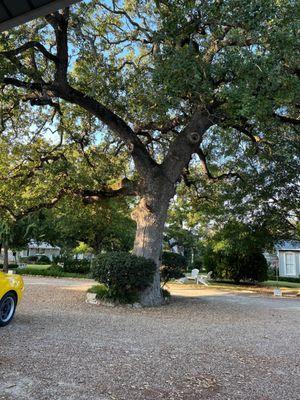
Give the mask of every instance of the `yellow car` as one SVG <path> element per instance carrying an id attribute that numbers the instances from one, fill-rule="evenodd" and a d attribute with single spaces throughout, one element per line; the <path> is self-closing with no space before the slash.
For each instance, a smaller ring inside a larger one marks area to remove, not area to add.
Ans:
<path id="1" fill-rule="evenodd" d="M 0 272 L 0 327 L 5 326 L 11 321 L 14 315 L 16 308 L 17 304 L 21 301 L 24 289 L 24 285 L 22 277 L 18 275 L 8 274 Z"/>

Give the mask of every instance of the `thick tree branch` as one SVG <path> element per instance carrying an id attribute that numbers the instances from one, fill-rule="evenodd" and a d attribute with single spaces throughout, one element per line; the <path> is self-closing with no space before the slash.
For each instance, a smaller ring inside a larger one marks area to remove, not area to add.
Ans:
<path id="1" fill-rule="evenodd" d="M 131 181 L 127 179 L 123 179 L 120 183 L 114 186 L 101 189 L 78 189 L 73 191 L 73 195 L 74 194 L 82 198 L 84 203 L 92 203 L 100 201 L 105 199 L 112 198 L 128 196 L 133 196 L 137 195 L 137 186 L 136 182 Z"/>
<path id="2" fill-rule="evenodd" d="M 54 207 L 63 197 L 67 195 L 72 196 L 77 196 L 81 198 L 83 202 L 87 204 L 97 202 L 106 199 L 127 196 L 132 196 L 137 195 L 137 189 L 138 191 L 137 183 L 128 179 L 124 179 L 116 184 L 109 187 L 104 188 L 100 189 L 79 189 L 67 187 L 60 189 L 56 195 L 52 198 L 47 201 L 41 202 L 29 207 L 16 212 L 9 207 L 5 204 L 0 204 L 0 208 L 9 214 L 14 221 L 18 221 L 31 214 L 42 209 L 50 209 Z"/>
<path id="3" fill-rule="evenodd" d="M 143 176 L 148 170 L 157 165 L 150 155 L 142 142 L 126 122 L 98 101 L 74 88 L 69 85 L 67 77 L 68 63 L 68 24 L 69 12 L 67 8 L 65 10 L 48 15 L 46 19 L 52 26 L 55 32 L 57 49 L 55 81 L 51 83 L 36 82 L 31 78 L 31 82 L 25 82 L 15 78 L 4 78 L 3 83 L 26 89 L 30 91 L 30 102 L 34 105 L 56 105 L 51 99 L 51 97 L 58 97 L 71 103 L 76 104 L 89 112 L 100 120 L 120 138 L 127 146 L 131 152 L 137 168 Z"/>
<path id="4" fill-rule="evenodd" d="M 98 101 L 74 88 L 73 88 L 67 84 L 62 85 L 54 83 L 47 83 L 27 82 L 14 78 L 4 78 L 2 83 L 29 90 L 31 93 L 28 98 L 33 105 L 49 105 L 54 106 L 58 103 L 53 103 L 50 97 L 58 97 L 71 103 L 78 105 L 95 116 L 100 120 L 120 138 L 127 146 L 131 152 L 138 170 L 143 173 L 146 169 L 157 166 L 156 162 L 152 159 L 145 146 L 135 133 L 125 121 Z"/>
<path id="5" fill-rule="evenodd" d="M 91 97 L 82 93 L 78 90 L 69 86 L 68 86 L 66 90 L 62 90 L 59 87 L 57 93 L 59 97 L 71 103 L 76 104 L 86 110 L 99 119 L 110 129 L 117 134 L 120 139 L 125 143 L 130 150 L 138 170 L 143 173 L 145 170 L 157 166 L 156 162 L 152 159 L 146 148 L 142 142 L 126 122 L 121 118 L 102 104 Z"/>
<path id="6" fill-rule="evenodd" d="M 36 49 L 40 52 L 49 60 L 55 63 L 57 63 L 57 57 L 47 50 L 40 42 L 36 41 L 30 41 L 15 49 L 6 51 L 0 52 L 0 56 L 5 56 L 3 57 L 9 58 L 14 57 L 28 50 L 29 49 Z"/>
<path id="7" fill-rule="evenodd" d="M 115 0 L 113 0 L 113 10 L 104 3 L 103 2 L 99 3 L 101 7 L 102 7 L 111 13 L 115 14 L 116 15 L 121 15 L 125 17 L 130 24 L 138 30 L 144 33 L 146 37 L 150 40 L 152 39 L 150 33 L 149 28 L 146 28 L 142 26 L 136 21 L 132 19 L 128 13 L 124 10 L 120 8 L 118 8 Z"/>
<path id="8" fill-rule="evenodd" d="M 300 118 L 296 118 L 284 115 L 280 115 L 276 113 L 274 113 L 274 117 L 281 121 L 281 122 L 293 125 L 300 125 Z"/>
<path id="9" fill-rule="evenodd" d="M 57 193 L 58 194 L 48 201 L 45 201 L 29 207 L 18 212 L 15 212 L 5 204 L 0 204 L 0 209 L 1 209 L 9 213 L 9 214 L 15 222 L 16 221 L 20 220 L 32 213 L 44 208 L 46 209 L 50 209 L 54 207 L 68 192 L 68 189 L 64 188 Z"/>
<path id="10" fill-rule="evenodd" d="M 21 79 L 13 78 L 5 77 L 4 79 L 3 77 L 2 83 L 5 85 L 11 85 L 20 88 L 28 89 L 32 91 L 36 91 L 41 92 L 43 91 L 43 86 L 41 83 L 33 82 L 28 82 L 20 80 Z"/>
<path id="11" fill-rule="evenodd" d="M 197 152 L 197 151 L 205 133 L 214 123 L 212 117 L 205 111 L 201 110 L 197 110 L 191 118 L 189 123 L 179 135 L 175 139 L 171 145 L 167 154 L 162 164 L 163 171 L 165 175 L 170 181 L 175 183 L 180 177 L 184 168 L 187 166 L 193 153 Z"/>
<path id="12" fill-rule="evenodd" d="M 50 154 L 41 156 L 39 161 L 37 165 L 29 167 L 26 166 L 24 161 L 14 168 L 12 172 L 5 176 L 1 176 L 1 181 L 5 181 L 23 178 L 24 182 L 31 178 L 35 176 L 37 172 L 43 170 L 44 165 L 53 162 L 64 159 L 65 160 L 66 160 L 66 156 L 62 153 L 55 155 L 51 155 L 50 151 L 49 153 Z M 29 161 L 33 161 L 31 160 L 26 160 Z"/>

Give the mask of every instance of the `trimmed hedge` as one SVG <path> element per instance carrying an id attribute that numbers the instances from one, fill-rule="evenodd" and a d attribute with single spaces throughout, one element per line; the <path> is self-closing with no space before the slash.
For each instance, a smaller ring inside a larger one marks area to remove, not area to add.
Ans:
<path id="1" fill-rule="evenodd" d="M 44 264 L 47 265 L 51 263 L 51 261 L 49 257 L 45 255 L 41 255 L 38 259 L 38 263 L 40 264 Z"/>
<path id="2" fill-rule="evenodd" d="M 46 269 L 37 269 L 39 268 L 32 269 L 30 268 L 16 269 L 16 273 L 20 275 L 31 275 L 38 276 L 55 277 L 59 277 L 80 278 L 87 278 L 87 275 L 75 273 L 65 272 L 62 268 L 53 266 Z"/>
<path id="3" fill-rule="evenodd" d="M 99 255 L 93 262 L 92 269 L 91 268 L 92 277 L 99 282 L 105 284 L 109 290 L 109 297 L 112 299 L 121 303 L 133 303 L 139 300 L 139 293 L 153 282 L 154 274 L 156 270 L 156 266 L 154 262 L 150 260 L 123 252 L 111 252 Z"/>

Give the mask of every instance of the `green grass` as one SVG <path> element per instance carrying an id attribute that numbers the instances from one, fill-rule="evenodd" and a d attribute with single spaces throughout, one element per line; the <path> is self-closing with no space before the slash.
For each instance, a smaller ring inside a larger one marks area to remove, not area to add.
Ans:
<path id="1" fill-rule="evenodd" d="M 231 287 L 236 290 L 245 289 L 245 287 L 257 286 L 264 287 L 276 287 L 278 286 L 282 288 L 300 288 L 300 283 L 291 282 L 285 281 L 280 281 L 279 279 L 278 283 L 274 280 L 269 280 L 264 282 L 256 283 L 247 283 L 241 282 L 237 284 L 231 281 L 212 281 L 211 280 L 210 285 L 214 286 L 218 286 L 221 287 L 221 286 L 229 288 Z"/>
<path id="2" fill-rule="evenodd" d="M 247 288 L 251 289 L 256 288 L 274 288 L 278 286 L 283 289 L 285 288 L 294 289 L 300 289 L 300 283 L 294 282 L 280 281 L 270 280 L 258 283 L 247 283 L 241 282 L 237 284 L 232 281 L 226 280 L 220 281 L 210 281 L 208 286 L 218 289 L 227 289 L 231 290 L 240 291 L 247 290 Z M 195 285 L 195 288 L 199 286 L 194 283 L 189 282 L 188 285 Z M 169 282 L 173 284 L 175 282 Z"/>
<path id="3" fill-rule="evenodd" d="M 280 280 L 279 278 L 278 284 L 276 280 L 269 280 L 262 282 L 256 283 L 248 282 L 244 282 L 242 281 L 238 283 L 235 283 L 234 281 L 227 279 L 223 279 L 221 280 L 211 281 L 210 284 L 216 286 L 237 287 L 241 287 L 245 288 L 247 286 L 252 286 L 271 287 L 275 287 L 280 286 L 278 287 L 295 288 L 300 288 L 300 282 L 290 282 L 287 280 Z"/>
<path id="4" fill-rule="evenodd" d="M 45 265 L 41 264 L 43 265 L 37 264 L 28 264 L 26 268 L 26 269 L 39 270 L 43 270 L 47 269 L 52 265 Z"/>
<path id="5" fill-rule="evenodd" d="M 300 288 L 300 283 L 291 282 L 283 281 L 278 281 L 278 282 L 273 280 L 270 280 L 263 282 L 258 285 L 262 286 L 271 287 L 275 287 L 280 286 L 278 287 L 296 288 Z"/>
<path id="6" fill-rule="evenodd" d="M 92 293 L 96 294 L 97 299 L 104 299 L 109 297 L 109 290 L 107 286 L 103 284 L 99 284 L 93 286 L 87 290 L 88 293 Z"/>

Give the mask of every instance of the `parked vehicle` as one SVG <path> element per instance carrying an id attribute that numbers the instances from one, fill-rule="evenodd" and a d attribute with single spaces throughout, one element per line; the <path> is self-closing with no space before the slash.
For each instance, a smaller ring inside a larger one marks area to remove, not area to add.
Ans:
<path id="1" fill-rule="evenodd" d="M 14 316 L 17 304 L 21 301 L 23 293 L 24 287 L 23 280 L 21 276 L 12 274 L 7 274 L 0 271 L 0 327 L 6 326 L 10 323 Z"/>

